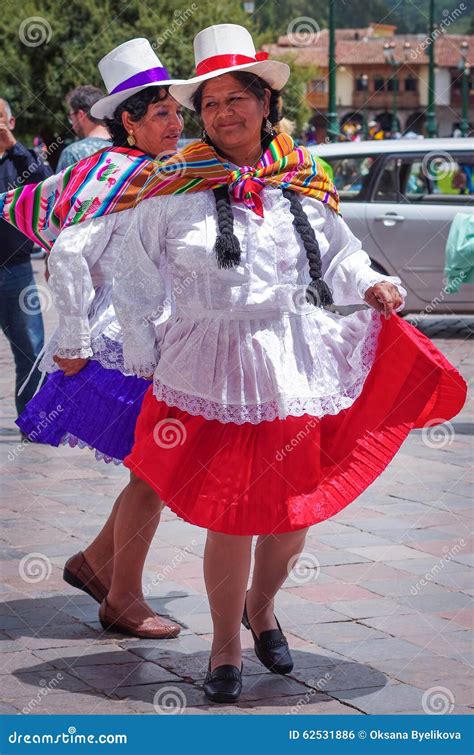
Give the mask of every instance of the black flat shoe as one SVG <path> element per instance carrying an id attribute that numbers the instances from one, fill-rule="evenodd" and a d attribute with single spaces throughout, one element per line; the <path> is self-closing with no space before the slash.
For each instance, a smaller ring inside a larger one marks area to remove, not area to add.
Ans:
<path id="1" fill-rule="evenodd" d="M 222 665 L 211 671 L 210 661 L 209 667 L 203 687 L 204 692 L 208 699 L 214 702 L 223 703 L 230 703 L 235 702 L 239 699 L 242 689 L 242 665 L 240 670 L 236 667 L 232 665 Z"/>
<path id="2" fill-rule="evenodd" d="M 284 675 L 290 673 L 294 666 L 287 641 L 276 618 L 278 629 L 267 630 L 262 632 L 258 638 L 252 628 L 248 619 L 246 604 L 245 602 L 242 620 L 242 624 L 251 631 L 254 641 L 255 654 L 264 666 L 273 673 Z"/>

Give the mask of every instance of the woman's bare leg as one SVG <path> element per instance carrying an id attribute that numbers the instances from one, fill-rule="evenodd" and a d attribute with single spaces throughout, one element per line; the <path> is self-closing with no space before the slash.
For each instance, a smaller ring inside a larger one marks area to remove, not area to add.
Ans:
<path id="1" fill-rule="evenodd" d="M 107 598 L 108 606 L 123 620 L 139 622 L 157 615 L 145 601 L 142 589 L 142 578 L 145 561 L 154 535 L 159 524 L 163 503 L 153 489 L 132 473 L 129 483 L 122 493 L 121 501 L 116 513 L 114 528 L 114 552 L 112 580 Z M 163 625 L 171 622 L 163 620 Z"/>
<path id="2" fill-rule="evenodd" d="M 241 655 L 240 628 L 250 567 L 252 538 L 245 536 L 234 536 L 208 531 L 204 557 L 204 575 L 214 629 L 211 657 L 211 669 L 228 664 L 236 666 L 240 669 Z"/>
<path id="3" fill-rule="evenodd" d="M 259 536 L 255 551 L 255 561 L 251 586 L 247 598 L 247 611 L 250 624 L 257 637 L 264 631 L 277 628 L 274 613 L 274 599 L 278 591 L 285 581 L 289 573 L 296 563 L 298 557 L 303 550 L 308 528 L 278 535 L 271 535 Z"/>
<path id="4" fill-rule="evenodd" d="M 112 580 L 114 551 L 114 530 L 117 513 L 123 496 L 124 490 L 122 490 L 115 502 L 112 510 L 105 524 L 94 540 L 87 547 L 83 552 L 86 560 L 92 570 L 106 588 L 109 588 Z"/>

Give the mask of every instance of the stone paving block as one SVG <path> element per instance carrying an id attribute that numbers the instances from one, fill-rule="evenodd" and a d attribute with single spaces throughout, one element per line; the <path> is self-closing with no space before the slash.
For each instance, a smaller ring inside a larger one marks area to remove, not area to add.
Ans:
<path id="1" fill-rule="evenodd" d="M 425 594 L 438 595 L 441 603 L 442 599 L 448 590 L 442 586 L 425 580 L 426 584 L 418 588 L 417 585 L 420 580 L 410 574 L 407 578 L 402 576 L 396 577 L 386 580 L 361 580 L 359 584 L 372 592 L 382 596 L 391 597 L 408 596 L 421 591 Z"/>
<path id="2" fill-rule="evenodd" d="M 318 551 L 317 556 L 319 562 L 322 567 L 329 565 L 352 564 L 355 563 L 369 563 L 370 559 L 355 553 L 349 552 L 349 550 L 342 550 L 332 549 L 322 552 Z"/>
<path id="3" fill-rule="evenodd" d="M 14 700 L 14 705 L 19 707 L 19 713 L 26 713 L 30 715 L 118 715 L 125 715 L 133 713 L 128 707 L 125 701 L 109 698 L 94 690 L 90 689 L 79 692 L 68 693 L 62 690 L 54 690 L 46 696 L 38 701 L 26 698 Z"/>
<path id="4" fill-rule="evenodd" d="M 297 587 L 291 588 L 295 593 L 309 601 L 322 602 L 326 604 L 337 601 L 341 601 L 377 599 L 377 595 L 364 588 L 351 584 L 344 583 L 327 585 L 320 585 L 316 582 Z"/>
<path id="5" fill-rule="evenodd" d="M 322 570 L 340 581 L 359 584 L 364 580 L 373 580 L 397 578 L 404 575 L 401 571 L 392 567 L 392 562 L 389 566 L 380 562 L 365 562 L 360 564 L 329 566 L 325 566 Z M 405 576 L 409 573 L 406 570 Z"/>
<path id="6" fill-rule="evenodd" d="M 318 538 L 323 542 L 333 547 L 340 548 L 350 548 L 351 550 L 355 547 L 362 546 L 383 546 L 391 544 L 390 540 L 373 534 L 369 532 L 365 532 L 354 530 L 354 532 L 345 534 L 323 535 Z"/>
<path id="7" fill-rule="evenodd" d="M 178 682 L 180 678 L 155 663 L 143 661 L 134 663 L 118 664 L 111 662 L 97 666 L 76 666 L 71 671 L 76 677 L 95 689 L 115 693 L 118 687 L 155 684 L 162 682 Z"/>
<path id="8" fill-rule="evenodd" d="M 441 605 L 444 610 L 460 610 L 468 607 L 472 605 L 471 599 L 466 595 L 446 590 L 441 600 L 439 595 L 423 594 L 404 596 L 399 596 L 397 599 L 400 604 L 406 607 L 412 607 L 419 611 L 437 611 Z"/>
<path id="9" fill-rule="evenodd" d="M 474 626 L 474 609 L 467 607 L 469 608 L 451 611 L 440 611 L 435 613 L 440 617 L 444 618 L 455 624 L 472 629 Z"/>
<path id="10" fill-rule="evenodd" d="M 393 615 L 374 617 L 361 619 L 361 623 L 387 633 L 400 637 L 413 634 L 415 630 L 422 634 L 426 631 L 436 631 L 440 633 L 459 630 L 460 626 L 451 624 L 446 620 L 431 614 L 402 614 L 401 616 Z"/>
<path id="11" fill-rule="evenodd" d="M 16 652 L 2 653 L 0 655 L 0 675 L 12 674 L 16 671 L 24 670 L 38 663 L 39 658 L 30 651 L 25 650 Z M 0 680 L 0 687 L 1 685 L 1 678 Z"/>
<path id="12" fill-rule="evenodd" d="M 308 689 L 300 682 L 287 676 L 281 676 L 267 672 L 259 675 L 250 675 L 243 678 L 243 690 L 241 698 L 242 702 L 250 700 L 277 698 L 286 698 L 305 695 Z"/>
<path id="13" fill-rule="evenodd" d="M 401 658 L 410 659 L 418 655 L 420 651 L 419 647 L 402 639 L 389 637 L 368 641 L 362 641 L 353 644 L 349 643 L 341 643 L 332 645 L 332 649 L 350 659 L 363 663 L 375 663 L 379 660 Z M 433 659 L 437 659 L 433 653 Z"/>
<path id="14" fill-rule="evenodd" d="M 423 692 L 419 688 L 406 684 L 389 682 L 385 687 L 366 688 L 346 690 L 332 690 L 332 694 L 339 700 L 350 703 L 366 713 L 383 715 L 400 713 L 423 714 L 422 700 Z"/>
<path id="15" fill-rule="evenodd" d="M 149 685 L 121 687 L 116 691 L 116 696 L 126 701 L 127 705 L 137 713 L 144 714 L 169 715 L 172 709 L 184 713 L 194 713 L 196 708 L 208 714 L 221 707 L 208 701 L 199 685 L 190 684 L 180 681 L 173 683 L 163 683 L 155 685 Z"/>
<path id="16" fill-rule="evenodd" d="M 21 649 L 21 648 L 34 650 L 43 648 L 66 647 L 79 644 L 89 646 L 101 636 L 96 632 L 82 624 L 77 624 L 77 630 L 75 625 L 72 632 L 71 627 L 67 627 L 67 632 L 63 633 L 60 629 L 56 632 L 51 632 L 54 636 L 41 635 L 35 636 L 26 636 L 20 631 L 10 629 L 8 633 L 18 646 L 14 649 Z"/>
<path id="17" fill-rule="evenodd" d="M 370 666 L 345 660 L 335 662 L 331 665 L 312 668 L 303 667 L 297 668 L 291 673 L 291 677 L 303 682 L 308 686 L 317 690 L 328 694 L 335 690 L 382 687 L 388 683 L 388 678 L 385 674 Z"/>
<path id="18" fill-rule="evenodd" d="M 384 546 L 373 546 L 351 547 L 347 548 L 350 552 L 376 562 L 381 561 L 386 561 L 406 559 L 422 558 L 426 556 L 421 552 L 413 548 L 409 548 L 403 545 L 390 545 Z"/>
<path id="19" fill-rule="evenodd" d="M 330 609 L 354 619 L 361 619 L 369 617 L 403 614 L 412 614 L 416 613 L 416 609 L 411 607 L 401 605 L 397 602 L 389 598 L 383 598 L 375 596 L 375 599 L 365 600 L 339 600 L 335 602 L 330 602 L 327 604 Z"/>
<path id="20" fill-rule="evenodd" d="M 109 643 L 101 643 L 97 642 L 85 647 L 79 646 L 72 646 L 65 648 L 52 648 L 35 650 L 34 654 L 36 660 L 40 659 L 52 666 L 59 669 L 63 668 L 67 669 L 71 669 L 82 666 L 92 666 L 96 667 L 105 664 L 111 664 L 115 665 L 131 663 L 137 663 L 137 656 L 115 644 Z"/>
<path id="21" fill-rule="evenodd" d="M 470 568 L 457 562 L 451 561 L 448 562 L 444 561 L 440 562 L 440 559 L 434 556 L 428 556 L 424 559 L 420 559 L 395 561 L 390 562 L 391 568 L 421 576 L 432 572 L 433 581 L 436 581 L 436 577 L 442 574 L 470 573 Z"/>
<path id="22" fill-rule="evenodd" d="M 32 666 L 33 670 L 16 671 L 13 675 L 6 675 L 2 677 L 2 695 L 4 699 L 31 698 L 36 697 L 42 689 L 46 691 L 49 688 L 66 690 L 70 692 L 87 690 L 90 687 L 81 680 L 70 674 L 63 669 L 59 670 L 47 664 L 42 663 Z"/>
<path id="23" fill-rule="evenodd" d="M 280 602 L 276 610 L 276 614 L 284 630 L 289 630 L 293 631 L 295 628 L 307 625 L 317 625 L 327 623 L 334 623 L 347 621 L 347 617 L 331 610 L 321 603 L 303 601 L 301 604 L 282 606 Z"/>

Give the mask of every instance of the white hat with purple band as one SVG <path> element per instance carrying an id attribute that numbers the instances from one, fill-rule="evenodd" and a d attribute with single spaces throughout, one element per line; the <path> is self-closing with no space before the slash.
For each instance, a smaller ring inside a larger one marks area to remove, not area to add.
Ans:
<path id="1" fill-rule="evenodd" d="M 256 52 L 252 38 L 247 28 L 234 24 L 219 24 L 207 28 L 198 33 L 194 40 L 194 47 L 196 70 L 196 76 L 186 81 L 178 82 L 170 88 L 170 94 L 185 107 L 193 109 L 192 97 L 203 81 L 236 71 L 248 71 L 260 76 L 273 89 L 280 90 L 287 82 L 290 75 L 290 68 L 285 62 L 269 60 L 267 52 Z"/>
<path id="2" fill-rule="evenodd" d="M 144 38 L 137 38 L 126 42 L 115 48 L 100 60 L 98 67 L 107 90 L 109 94 L 99 100 L 92 106 L 90 113 L 94 118 L 101 119 L 105 117 L 112 117 L 117 106 L 134 94 L 151 86 L 165 86 L 180 82 L 180 80 L 170 78 L 168 70 L 164 67 L 152 48 L 148 40 Z"/>

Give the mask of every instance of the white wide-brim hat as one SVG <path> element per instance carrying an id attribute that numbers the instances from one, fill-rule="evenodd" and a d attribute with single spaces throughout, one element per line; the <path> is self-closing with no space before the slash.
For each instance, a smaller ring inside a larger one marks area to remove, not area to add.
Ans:
<path id="1" fill-rule="evenodd" d="M 251 36 L 247 29 L 241 26 L 233 24 L 219 24 L 207 28 L 198 33 L 194 40 L 194 49 L 196 69 L 196 76 L 184 82 L 176 83 L 170 87 L 170 94 L 182 105 L 194 111 L 192 97 L 201 84 L 206 80 L 237 71 L 249 71 L 261 77 L 272 89 L 280 90 L 287 82 L 290 75 L 290 67 L 285 63 L 268 59 L 268 53 L 257 53 Z"/>
<path id="2" fill-rule="evenodd" d="M 99 61 L 98 67 L 107 90 L 109 94 L 96 102 L 91 108 L 90 113 L 93 117 L 101 120 L 105 117 L 112 117 L 117 106 L 133 95 L 151 86 L 165 86 L 180 82 L 176 79 L 171 79 L 168 71 L 158 58 L 147 39 L 143 38 L 138 38 L 127 41 L 115 48 Z"/>

